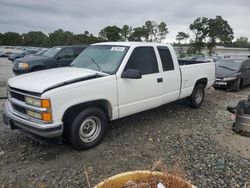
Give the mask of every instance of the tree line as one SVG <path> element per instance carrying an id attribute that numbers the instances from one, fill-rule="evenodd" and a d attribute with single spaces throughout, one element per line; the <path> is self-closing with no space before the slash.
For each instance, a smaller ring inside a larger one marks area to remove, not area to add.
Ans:
<path id="1" fill-rule="evenodd" d="M 27 33 L 20 34 L 15 32 L 0 33 L 0 45 L 21 46 L 26 46 L 49 47 L 59 45 L 67 45 L 88 44 L 105 41 L 136 41 L 157 42 L 161 42 L 166 38 L 169 31 L 166 23 L 161 21 L 158 25 L 158 22 L 148 20 L 143 25 L 133 28 L 128 25 L 123 25 L 121 28 L 115 25 L 111 26 L 107 26 L 100 30 L 100 31 L 97 37 L 87 31 L 80 34 L 75 34 L 72 32 L 59 29 L 47 35 L 40 31 L 31 31 Z M 178 32 L 175 45 L 185 45 L 190 46 L 190 53 L 196 53 L 201 51 L 203 49 L 207 47 L 211 53 L 213 47 L 220 45 L 231 47 L 239 47 L 250 48 L 250 44 L 247 37 L 239 37 L 233 43 L 234 35 L 233 30 L 229 23 L 220 16 L 216 16 L 215 18 L 199 17 L 192 22 L 189 26 L 190 31 L 193 33 L 194 37 L 191 37 L 190 34 L 182 31 Z"/>

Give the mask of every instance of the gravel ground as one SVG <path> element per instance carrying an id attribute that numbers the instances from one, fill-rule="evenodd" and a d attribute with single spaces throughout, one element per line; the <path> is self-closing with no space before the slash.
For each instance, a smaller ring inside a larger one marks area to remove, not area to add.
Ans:
<path id="1" fill-rule="evenodd" d="M 250 93 L 250 86 L 237 93 L 232 93 L 210 89 L 206 91 L 206 97 L 203 106 L 199 109 L 193 109 L 189 108 L 187 101 L 183 100 L 176 102 L 112 122 L 107 135 L 102 144 L 92 149 L 80 152 L 73 150 L 68 144 L 43 144 L 32 141 L 21 133 L 16 131 L 11 131 L 9 127 L 5 126 L 0 118 L 0 187 L 87 187 L 87 183 L 84 171 L 86 167 L 91 185 L 93 186 L 100 181 L 108 177 L 124 171 L 143 169 L 151 169 L 154 162 L 161 159 L 166 163 L 168 169 L 172 169 L 179 168 L 188 180 L 198 187 L 240 187 L 245 188 L 250 187 L 250 138 L 237 135 L 231 131 L 231 127 L 232 123 L 229 119 L 229 113 L 225 110 L 227 105 L 235 104 Z M 0 99 L 0 106 L 4 101 Z M 9 65 L 4 67 L 8 69 Z M 1 92 L 4 89 L 0 87 Z M 0 111 L 2 114 L 2 107 Z"/>

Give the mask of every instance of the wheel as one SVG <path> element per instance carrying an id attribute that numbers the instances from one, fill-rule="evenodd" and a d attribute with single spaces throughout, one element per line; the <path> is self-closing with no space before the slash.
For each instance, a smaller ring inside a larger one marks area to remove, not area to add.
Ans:
<path id="1" fill-rule="evenodd" d="M 106 115 L 101 109 L 92 107 L 94 108 L 89 108 L 79 113 L 74 119 L 69 129 L 69 136 L 70 142 L 73 147 L 78 150 L 84 150 L 95 146 L 101 142 L 104 137 L 105 134 L 107 129 L 107 124 L 108 124 Z"/>
<path id="2" fill-rule="evenodd" d="M 241 79 L 239 78 L 234 82 L 233 86 L 233 90 L 237 92 L 240 90 L 241 86 Z"/>
<path id="3" fill-rule="evenodd" d="M 199 85 L 196 85 L 190 97 L 190 106 L 195 109 L 195 108 L 199 108 L 202 104 L 204 99 L 204 94 L 205 94 L 204 90 L 205 86 L 201 84 L 197 84 Z"/>

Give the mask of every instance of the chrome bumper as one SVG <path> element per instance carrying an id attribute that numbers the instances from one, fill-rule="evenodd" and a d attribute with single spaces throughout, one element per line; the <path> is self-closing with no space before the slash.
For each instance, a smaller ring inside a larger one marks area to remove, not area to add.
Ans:
<path id="1" fill-rule="evenodd" d="M 4 108 L 4 112 L 3 114 L 5 123 L 9 124 L 12 129 L 21 129 L 29 133 L 30 133 L 46 138 L 52 138 L 61 136 L 63 132 L 63 126 L 62 124 L 48 123 L 49 124 L 41 123 L 36 123 L 22 118 L 17 115 L 11 107 L 9 100 L 8 99 L 5 103 Z"/>

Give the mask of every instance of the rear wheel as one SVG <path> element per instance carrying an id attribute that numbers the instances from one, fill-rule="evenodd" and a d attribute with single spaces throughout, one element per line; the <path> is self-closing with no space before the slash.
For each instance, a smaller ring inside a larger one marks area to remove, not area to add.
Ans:
<path id="1" fill-rule="evenodd" d="M 204 98 L 205 91 L 204 93 L 205 86 L 203 84 L 199 84 L 197 85 L 196 85 L 189 99 L 190 99 L 190 106 L 195 109 L 196 108 L 198 108 L 202 105 Z"/>
<path id="2" fill-rule="evenodd" d="M 90 148 L 95 146 L 101 142 L 104 137 L 107 127 L 107 119 L 106 115 L 101 109 L 93 107 L 85 110 L 79 113 L 74 119 L 71 126 L 70 125 L 69 139 L 71 144 L 75 149 L 82 150 Z"/>

